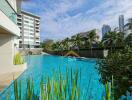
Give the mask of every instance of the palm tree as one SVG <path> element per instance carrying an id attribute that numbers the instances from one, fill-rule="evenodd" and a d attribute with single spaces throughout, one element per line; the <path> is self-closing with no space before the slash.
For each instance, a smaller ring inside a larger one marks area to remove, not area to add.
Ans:
<path id="1" fill-rule="evenodd" d="M 52 46 L 53 50 L 58 51 L 59 51 L 60 43 L 58 42 L 54 43 Z"/>
<path id="2" fill-rule="evenodd" d="M 65 45 L 63 40 L 62 42 L 61 40 L 60 45 L 59 47 L 60 51 L 64 51 L 65 49 Z"/>
<path id="3" fill-rule="evenodd" d="M 65 50 L 69 50 L 69 43 L 70 39 L 68 38 L 66 38 L 63 42 Z"/>
<path id="4" fill-rule="evenodd" d="M 97 47 L 100 48 L 104 48 L 104 43 L 103 45 L 102 41 L 100 41 L 97 43 Z"/>
<path id="5" fill-rule="evenodd" d="M 124 44 L 124 34 L 123 33 L 109 32 L 108 34 L 107 32 L 102 41 L 105 47 L 110 47 L 111 49 L 111 50 L 116 47 L 122 47 Z"/>
<path id="6" fill-rule="evenodd" d="M 128 45 L 132 46 L 132 33 L 131 33 L 125 38 L 125 42 L 127 46 Z"/>
<path id="7" fill-rule="evenodd" d="M 78 52 L 81 46 L 81 38 L 79 34 L 75 35 L 77 36 L 72 37 L 74 46 L 77 47 L 78 50 Z"/>
<path id="8" fill-rule="evenodd" d="M 87 42 L 86 42 L 89 46 L 91 49 L 91 55 L 92 53 L 92 48 L 94 43 L 97 43 L 99 37 L 96 32 L 97 31 L 93 30 L 92 31 L 91 30 L 87 36 Z"/>

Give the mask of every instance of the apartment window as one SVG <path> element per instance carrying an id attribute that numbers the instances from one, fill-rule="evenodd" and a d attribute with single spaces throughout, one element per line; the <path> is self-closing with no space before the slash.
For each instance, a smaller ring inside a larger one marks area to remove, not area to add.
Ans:
<path id="1" fill-rule="evenodd" d="M 20 22 L 21 22 L 21 19 L 16 19 Z"/>
<path id="2" fill-rule="evenodd" d="M 30 19 L 26 16 L 24 16 L 25 19 Z"/>
<path id="3" fill-rule="evenodd" d="M 29 25 L 25 24 L 23 25 L 29 27 Z"/>
<path id="4" fill-rule="evenodd" d="M 30 31 L 34 32 L 33 31 L 35 30 L 30 29 Z"/>
<path id="5" fill-rule="evenodd" d="M 29 27 L 33 28 L 35 27 L 31 26 Z"/>
<path id="6" fill-rule="evenodd" d="M 23 22 L 28 23 L 30 22 L 25 20 L 25 21 Z"/>
<path id="7" fill-rule="evenodd" d="M 25 39 L 29 39 L 31 37 L 25 36 L 24 37 Z"/>
<path id="8" fill-rule="evenodd" d="M 34 33 L 30 33 L 30 35 L 34 35 Z"/>
<path id="9" fill-rule="evenodd" d="M 36 42 L 36 44 L 39 44 L 41 42 Z"/>
<path id="10" fill-rule="evenodd" d="M 36 30 L 36 32 L 39 32 L 39 30 Z"/>
<path id="11" fill-rule="evenodd" d="M 33 21 L 35 19 L 32 18 L 28 18 Z"/>
<path id="12" fill-rule="evenodd" d="M 25 28 L 23 29 L 29 31 L 29 29 Z"/>
<path id="13" fill-rule="evenodd" d="M 21 25 L 21 23 L 16 23 L 19 25 Z"/>
<path id="14" fill-rule="evenodd" d="M 36 37 L 36 39 L 39 39 L 39 37 Z"/>
<path id="15" fill-rule="evenodd" d="M 34 37 L 30 37 L 30 39 L 34 39 Z"/>

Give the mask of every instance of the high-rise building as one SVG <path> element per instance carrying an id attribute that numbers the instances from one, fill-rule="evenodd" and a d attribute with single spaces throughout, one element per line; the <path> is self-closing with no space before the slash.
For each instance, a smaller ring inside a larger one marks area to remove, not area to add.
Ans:
<path id="1" fill-rule="evenodd" d="M 124 32 L 124 15 L 120 15 L 119 18 L 119 32 Z"/>
<path id="2" fill-rule="evenodd" d="M 102 36 L 103 38 L 105 34 L 111 31 L 111 27 L 108 25 L 103 25 L 102 30 Z"/>
<path id="3" fill-rule="evenodd" d="M 21 48 L 38 48 L 40 45 L 40 17 L 31 13 L 23 11 L 21 11 L 20 15 L 19 13 L 17 19 L 17 23 L 21 31 L 20 30 L 21 35 L 20 33 L 20 38 L 19 43 L 20 41 L 19 46 Z"/>

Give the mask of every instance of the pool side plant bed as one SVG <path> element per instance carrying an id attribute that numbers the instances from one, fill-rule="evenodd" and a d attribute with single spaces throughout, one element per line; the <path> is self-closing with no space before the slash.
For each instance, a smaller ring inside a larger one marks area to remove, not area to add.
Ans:
<path id="1" fill-rule="evenodd" d="M 20 53 L 17 53 L 14 57 L 13 63 L 15 64 L 13 65 L 19 65 L 24 64 L 24 61 Z"/>

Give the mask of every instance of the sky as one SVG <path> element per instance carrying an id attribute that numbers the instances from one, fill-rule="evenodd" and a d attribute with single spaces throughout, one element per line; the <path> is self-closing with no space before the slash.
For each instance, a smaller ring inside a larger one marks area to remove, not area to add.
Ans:
<path id="1" fill-rule="evenodd" d="M 22 5 L 22 9 L 29 12 L 39 15 L 41 17 L 40 32 L 41 36 L 41 40 L 47 39 L 60 40 L 65 39 L 63 38 L 69 37 L 77 33 L 88 31 L 95 28 L 100 30 L 99 34 L 101 37 L 101 28 L 103 24 L 107 24 L 111 26 L 113 28 L 118 26 L 118 17 L 123 14 L 125 18 L 125 22 L 127 22 L 128 18 L 131 18 L 132 16 L 132 0 L 28 0 L 27 2 L 23 2 Z"/>

